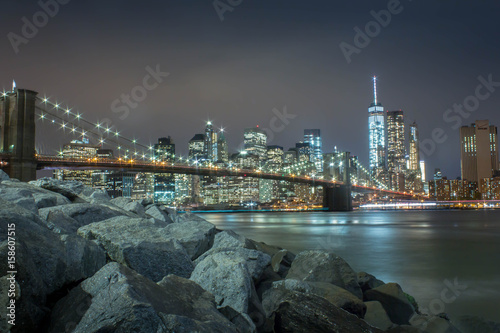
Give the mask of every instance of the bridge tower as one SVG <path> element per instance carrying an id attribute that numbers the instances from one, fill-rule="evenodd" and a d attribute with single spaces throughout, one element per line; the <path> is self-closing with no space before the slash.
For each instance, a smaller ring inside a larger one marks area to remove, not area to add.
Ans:
<path id="1" fill-rule="evenodd" d="M 327 211 L 352 211 L 352 198 L 351 191 L 350 168 L 350 153 L 345 151 L 343 163 L 344 164 L 343 173 L 343 184 L 337 184 L 330 186 L 326 186 L 324 189 L 324 197 L 323 206 L 329 210 Z"/>
<path id="2" fill-rule="evenodd" d="M 12 91 L 7 93 L 0 98 L 0 152 L 8 156 L 8 164 L 4 169 L 11 178 L 16 178 L 22 181 L 28 181 L 36 179 L 35 140 L 35 109 L 37 92 L 23 89 L 18 89 L 14 87 Z"/>

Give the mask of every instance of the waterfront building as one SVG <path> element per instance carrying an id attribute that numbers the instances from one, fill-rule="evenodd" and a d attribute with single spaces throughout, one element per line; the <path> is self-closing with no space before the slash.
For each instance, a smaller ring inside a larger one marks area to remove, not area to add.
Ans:
<path id="1" fill-rule="evenodd" d="M 461 156 L 461 173 L 462 179 L 478 183 L 481 192 L 486 188 L 483 184 L 493 177 L 494 172 L 499 169 L 498 154 L 498 144 L 497 127 L 490 124 L 488 120 L 478 120 L 470 126 L 463 126 L 460 130 Z"/>
<path id="2" fill-rule="evenodd" d="M 130 172 L 120 171 L 111 173 L 106 176 L 106 187 L 108 194 L 111 198 L 114 198 L 122 196 L 124 197 L 131 198 L 132 196 L 132 191 L 134 183 L 137 173 L 135 172 Z"/>
<path id="3" fill-rule="evenodd" d="M 139 200 L 147 198 L 150 198 L 154 200 L 154 176 L 156 176 L 152 173 L 137 173 L 135 177 L 131 192 L 131 199 L 135 200 Z"/>
<path id="4" fill-rule="evenodd" d="M 154 201 L 168 205 L 172 205 L 175 200 L 175 176 L 170 173 L 154 173 Z M 170 136 L 166 138 L 159 138 L 157 143 L 153 147 L 155 163 L 173 163 L 175 160 L 175 144 Z"/>
<path id="5" fill-rule="evenodd" d="M 429 196 L 431 200 L 442 201 L 476 200 L 481 198 L 477 190 L 477 183 L 464 180 L 459 180 L 438 179 L 429 182 Z"/>
<path id="6" fill-rule="evenodd" d="M 101 150 L 101 146 L 89 144 L 88 139 L 82 137 L 82 140 L 72 140 L 70 143 L 64 144 L 62 149 L 59 153 L 59 156 L 65 159 L 80 159 L 85 160 L 97 158 L 98 154 L 97 153 Z M 92 186 L 92 176 L 97 170 L 80 170 L 62 169 L 54 170 L 54 178 L 59 180 L 72 181 L 78 181 L 87 186 Z"/>

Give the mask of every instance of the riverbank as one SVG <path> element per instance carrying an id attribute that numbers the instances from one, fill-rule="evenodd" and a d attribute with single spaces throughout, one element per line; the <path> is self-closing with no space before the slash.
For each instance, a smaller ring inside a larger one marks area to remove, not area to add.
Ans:
<path id="1" fill-rule="evenodd" d="M 286 332 L 383 332 L 459 332 L 460 325 L 494 325 L 474 318 L 452 323 L 443 314 L 430 316 L 421 313 L 418 303 L 395 283 L 384 283 L 368 273 L 354 271 L 348 263 L 334 252 L 327 250 L 303 251 L 296 255 L 288 250 L 246 238 L 230 230 L 224 231 L 194 214 L 181 214 L 147 200 L 135 202 L 125 198 L 110 199 L 106 193 L 88 188 L 77 182 L 62 182 L 46 179 L 26 184 L 0 176 L 1 270 L 15 276 L 15 283 L 7 274 L 1 278 L 2 306 L 15 305 L 10 315 L 0 314 L 0 331 L 25 332 L 108 332 L 112 331 L 137 332 Z M 15 237 L 14 248 L 9 248 L 9 237 Z"/>

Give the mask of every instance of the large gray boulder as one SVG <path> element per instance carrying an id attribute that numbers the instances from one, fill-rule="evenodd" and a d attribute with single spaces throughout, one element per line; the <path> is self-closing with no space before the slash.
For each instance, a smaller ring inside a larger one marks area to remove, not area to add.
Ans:
<path id="1" fill-rule="evenodd" d="M 7 180 L 0 183 L 0 195 L 3 199 L 14 203 L 33 212 L 37 212 L 37 209 L 59 205 L 65 205 L 71 202 L 70 200 L 63 196 L 45 189 L 40 188 L 36 186 L 16 181 Z"/>
<path id="2" fill-rule="evenodd" d="M 349 332 L 370 333 L 381 333 L 382 331 L 369 325 L 364 321 L 356 316 L 330 304 L 326 299 L 315 295 L 310 295 L 298 292 L 295 292 L 288 295 L 278 303 L 273 311 L 274 321 L 273 328 L 275 332 L 318 332 L 341 333 Z"/>
<path id="3" fill-rule="evenodd" d="M 47 304 L 47 296 L 58 292 L 66 286 L 91 276 L 106 264 L 106 255 L 98 246 L 76 235 L 64 236 L 58 235 L 43 226 L 41 219 L 35 214 L 0 198 L 0 270 L 2 274 L 13 269 L 8 264 L 7 260 L 9 249 L 7 236 L 8 229 L 15 225 L 16 253 L 16 261 L 14 266 L 17 271 L 16 278 L 19 284 L 19 289 L 16 293 L 22 296 L 16 304 L 16 326 L 11 328 L 11 332 L 35 332 L 48 311 Z M 4 332 L 8 331 L 6 323 L 0 320 L 0 331 Z M 1 304 L 2 308 L 7 305 Z"/>
<path id="4" fill-rule="evenodd" d="M 223 249 L 204 258 L 202 261 L 198 262 L 190 278 L 215 296 L 216 301 L 219 307 L 229 306 L 238 312 L 248 314 L 254 312 L 264 313 L 258 299 L 254 285 L 264 270 L 270 263 L 270 257 L 266 254 L 253 250 L 238 248 L 234 249 Z"/>
<path id="5" fill-rule="evenodd" d="M 331 251 L 312 250 L 310 251 L 304 251 L 298 254 L 292 263 L 291 267 L 286 277 L 288 279 L 292 279 L 317 282 L 325 282 L 333 284 L 342 288 L 350 292 L 359 298 L 363 300 L 363 295 L 357 280 L 357 275 L 348 263 Z"/>
<path id="6" fill-rule="evenodd" d="M 82 226 L 92 223 L 101 221 L 115 217 L 124 215 L 117 209 L 113 209 L 109 207 L 103 205 L 99 205 L 86 203 L 77 203 L 69 205 L 62 206 L 58 206 L 40 209 L 39 212 L 40 217 L 47 220 L 50 213 L 60 212 L 71 218 L 75 220 Z"/>
<path id="7" fill-rule="evenodd" d="M 188 221 L 181 223 L 173 223 L 166 226 L 166 232 L 172 237 L 178 240 L 183 245 L 187 252 L 193 260 L 197 258 L 208 250 L 209 250 L 213 243 L 216 229 L 214 225 L 206 221 Z"/>
<path id="8" fill-rule="evenodd" d="M 84 281 L 64 298 L 58 302 L 53 310 L 49 332 L 65 332 L 69 330 L 75 333 L 120 332 L 148 333 L 153 332 L 177 332 L 181 333 L 196 332 L 237 332 L 236 327 L 217 311 L 213 296 L 191 281 L 172 275 L 168 276 L 157 284 L 126 267 L 113 262 L 104 267 L 92 277 Z"/>
<path id="9" fill-rule="evenodd" d="M 129 267 L 153 281 L 159 281 L 168 274 L 174 274 L 183 277 L 189 278 L 194 267 L 189 255 L 181 244 L 169 234 L 163 224 L 154 220 L 124 217 L 116 217 L 105 221 L 89 224 L 78 229 L 78 234 L 87 239 L 92 240 L 102 247 L 111 259 Z"/>
<path id="10" fill-rule="evenodd" d="M 411 317 L 415 314 L 415 310 L 408 298 L 401 288 L 399 284 L 393 283 L 388 283 L 373 289 L 367 290 L 364 295 L 366 301 L 377 301 L 381 303 L 387 314 L 392 322 L 399 325 L 408 325 Z"/>
<path id="11" fill-rule="evenodd" d="M 0 184 L 3 181 L 10 180 L 10 178 L 7 173 L 6 173 L 2 170 L 0 168 Z"/>
<path id="12" fill-rule="evenodd" d="M 81 194 L 87 187 L 82 182 L 71 180 L 60 180 L 53 178 L 48 177 L 44 177 L 27 183 L 43 188 L 52 186 L 58 188 L 63 188 L 72 192 L 76 194 Z"/>
<path id="13" fill-rule="evenodd" d="M 126 211 L 131 212 L 139 216 L 140 217 L 146 217 L 144 208 L 139 202 L 131 200 L 130 198 L 120 197 L 117 198 L 109 200 L 111 201 L 109 202 Z"/>
<path id="14" fill-rule="evenodd" d="M 166 212 L 161 209 L 156 205 L 149 205 L 145 210 L 145 212 L 146 216 L 151 217 L 157 220 L 164 222 L 168 224 L 173 223 L 172 219 L 169 216 Z"/>
<path id="15" fill-rule="evenodd" d="M 84 184 L 80 182 L 76 181 L 63 181 L 52 178 L 45 177 L 34 181 L 30 181 L 29 184 L 48 190 L 52 192 L 59 193 L 73 202 L 83 202 L 78 196 L 85 188 Z"/>
<path id="16" fill-rule="evenodd" d="M 212 248 L 214 249 L 219 248 L 236 248 L 238 247 L 250 249 L 255 249 L 255 247 L 252 242 L 252 241 L 248 239 L 243 236 L 238 234 L 231 230 L 225 230 L 227 231 L 222 231 L 216 234 Z"/>
<path id="17" fill-rule="evenodd" d="M 109 202 L 111 199 L 106 191 L 102 189 L 98 189 L 89 187 L 85 187 L 83 191 L 79 194 L 79 196 L 88 202 L 92 203 L 93 204 L 97 204 L 105 202 Z"/>
<path id="18" fill-rule="evenodd" d="M 379 280 L 374 276 L 365 272 L 359 272 L 357 273 L 358 277 L 358 283 L 363 293 L 367 290 L 371 289 L 376 288 L 386 283 L 382 282 L 384 281 Z"/>
<path id="19" fill-rule="evenodd" d="M 264 293 L 262 303 L 267 315 L 270 316 L 271 312 L 284 297 L 292 292 L 298 292 L 316 295 L 322 297 L 335 306 L 343 309 L 361 318 L 363 318 L 366 312 L 366 305 L 358 298 L 344 289 L 329 283 L 321 282 L 302 281 L 287 279 L 285 280 L 277 281 L 273 283 L 272 288 Z"/>
<path id="20" fill-rule="evenodd" d="M 376 301 L 369 301 L 365 302 L 366 308 L 366 313 L 364 319 L 367 323 L 374 327 L 378 328 L 385 331 L 390 328 L 394 325 L 391 321 L 385 310 L 380 302 Z"/>
<path id="21" fill-rule="evenodd" d="M 81 223 L 74 219 L 68 216 L 61 211 L 56 210 L 48 213 L 46 219 L 41 219 L 43 225 L 47 227 L 50 230 L 56 233 L 63 234 L 76 234 L 77 230 L 81 227 Z"/>

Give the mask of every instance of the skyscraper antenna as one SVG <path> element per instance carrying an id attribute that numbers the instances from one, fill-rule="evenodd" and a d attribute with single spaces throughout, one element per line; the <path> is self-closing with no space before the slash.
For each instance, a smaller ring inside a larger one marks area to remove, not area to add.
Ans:
<path id="1" fill-rule="evenodd" d="M 374 105 L 377 105 L 377 87 L 376 85 L 377 81 L 377 77 L 375 76 L 373 77 L 374 91 Z"/>

